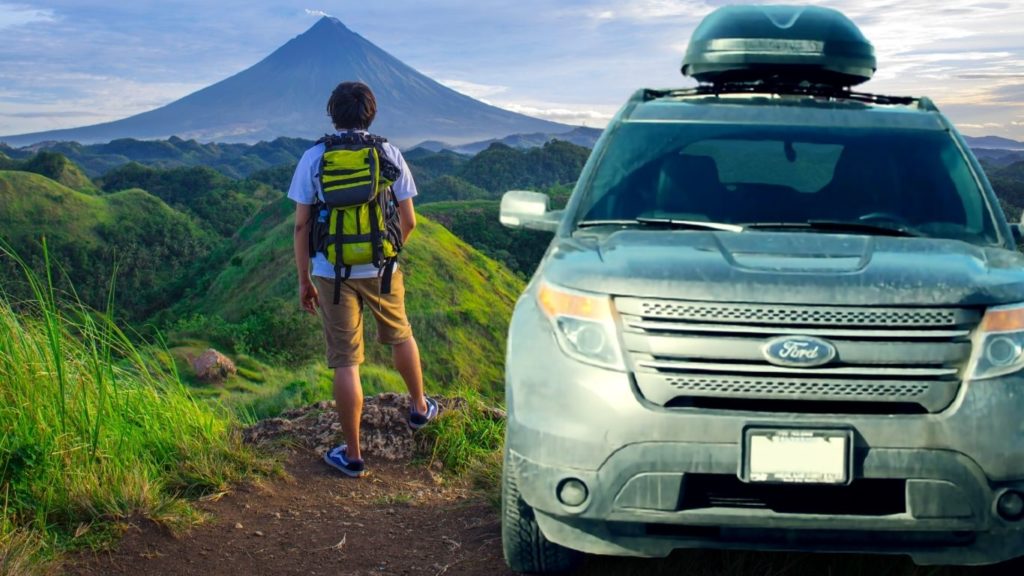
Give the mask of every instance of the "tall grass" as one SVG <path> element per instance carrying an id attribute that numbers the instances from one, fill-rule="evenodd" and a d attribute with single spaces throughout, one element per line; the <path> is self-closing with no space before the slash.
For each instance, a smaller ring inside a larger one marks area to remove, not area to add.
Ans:
<path id="1" fill-rule="evenodd" d="M 51 273 L 41 280 L 19 261 L 33 297 L 27 301 L 13 301 L 0 282 L 0 537 L 0 573 L 27 573 L 38 569 L 65 549 L 92 543 L 114 521 L 140 515 L 177 528 L 198 518 L 183 499 L 223 490 L 264 466 L 255 454 L 242 445 L 232 416 L 194 401 L 170 363 L 153 347 L 138 346 L 112 319 L 112 314 L 93 311 L 75 299 L 58 297 Z M 0 244 L 0 257 L 18 258 Z"/>
<path id="2" fill-rule="evenodd" d="M 464 404 L 460 409 L 444 411 L 435 422 L 423 429 L 422 437 L 430 459 L 441 462 L 445 470 L 457 476 L 465 476 L 473 487 L 497 508 L 500 501 L 500 488 L 503 444 L 505 429 L 504 417 L 488 407 L 480 392 L 467 387 L 463 387 L 455 391 L 454 396 L 463 399 Z"/>

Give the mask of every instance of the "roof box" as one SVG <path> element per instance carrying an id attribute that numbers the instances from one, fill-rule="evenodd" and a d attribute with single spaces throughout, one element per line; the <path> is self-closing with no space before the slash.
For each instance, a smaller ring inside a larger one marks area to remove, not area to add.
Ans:
<path id="1" fill-rule="evenodd" d="M 783 83 L 803 83 L 847 87 L 865 82 L 873 76 L 877 66 L 873 47 L 853 22 L 837 10 L 815 6 L 725 6 L 708 15 L 693 33 L 683 62 L 682 73 L 700 82 L 717 84 L 762 82 Z"/>

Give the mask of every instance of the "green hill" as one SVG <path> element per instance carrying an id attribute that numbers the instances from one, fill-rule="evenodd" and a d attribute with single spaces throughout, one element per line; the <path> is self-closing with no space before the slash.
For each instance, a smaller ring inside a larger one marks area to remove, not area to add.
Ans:
<path id="1" fill-rule="evenodd" d="M 152 195 L 136 189 L 100 196 L 82 193 L 39 174 L 19 171 L 0 171 L 0 237 L 37 270 L 43 270 L 42 237 L 46 238 L 51 260 L 64 277 L 73 279 L 75 290 L 82 300 L 95 307 L 104 308 L 111 278 L 116 278 L 116 305 L 121 312 L 138 319 L 174 300 L 187 283 L 188 270 L 215 247 L 212 237 L 198 228 L 190 218 L 174 210 Z M 5 280 L 22 277 L 11 260 L 2 258 L 0 265 L 4 280 L 3 288 L 17 292 L 20 288 Z M 67 289 L 70 284 L 61 281 L 58 285 Z"/>
<path id="2" fill-rule="evenodd" d="M 88 176 L 75 164 L 62 154 L 46 151 L 42 151 L 24 160 L 15 160 L 0 152 L 0 170 L 11 170 L 29 172 L 39 174 L 77 191 L 89 193 L 96 193 L 97 189 Z"/>
<path id="3" fill-rule="evenodd" d="M 235 180 L 207 167 L 181 167 L 166 169 L 153 168 L 133 162 L 110 171 L 97 181 L 104 191 L 111 192 L 135 188 L 144 189 L 181 212 L 191 215 L 210 230 L 224 237 L 231 237 L 247 219 L 269 200 L 279 197 L 280 193 L 267 184 L 245 180 Z"/>
<path id="4" fill-rule="evenodd" d="M 407 288 L 407 311 L 419 342 L 427 386 L 436 392 L 470 386 L 493 398 L 501 397 L 505 338 L 512 307 L 523 287 L 523 282 L 501 265 L 491 260 L 438 224 L 422 216 L 400 261 Z M 173 309 L 170 314 L 181 319 L 197 312 L 207 317 L 218 317 L 244 331 L 257 317 L 267 324 L 253 336 L 268 340 L 248 344 L 248 351 L 265 344 L 268 352 L 293 349 L 298 356 L 304 349 L 312 354 L 299 360 L 323 361 L 319 321 L 298 311 L 297 286 L 292 249 L 293 204 L 284 198 L 267 206 L 242 229 L 235 240 L 237 251 L 218 268 L 211 268 L 209 285 Z M 368 368 L 363 371 L 368 389 L 403 389 L 397 375 L 383 369 L 390 364 L 390 350 L 375 344 L 375 326 L 368 309 L 365 314 Z M 209 328 L 194 331 L 200 337 Z M 199 280 L 196 286 L 206 286 L 206 282 Z"/>

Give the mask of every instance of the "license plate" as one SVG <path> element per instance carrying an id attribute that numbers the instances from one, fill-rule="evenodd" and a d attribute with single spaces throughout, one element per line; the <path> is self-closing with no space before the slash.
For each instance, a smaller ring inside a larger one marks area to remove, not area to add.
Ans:
<path id="1" fill-rule="evenodd" d="M 850 431 L 836 430 L 768 429 L 747 429 L 745 437 L 744 464 L 744 477 L 750 483 L 802 483 L 825 484 L 848 484 L 850 480 L 850 455 L 852 444 Z"/>

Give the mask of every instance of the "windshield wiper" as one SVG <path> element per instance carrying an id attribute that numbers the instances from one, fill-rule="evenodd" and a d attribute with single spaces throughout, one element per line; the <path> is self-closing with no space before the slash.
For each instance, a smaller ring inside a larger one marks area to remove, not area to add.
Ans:
<path id="1" fill-rule="evenodd" d="M 706 222 L 699 220 L 674 220 L 670 218 L 651 218 L 641 217 L 634 220 L 584 220 L 576 224 L 576 229 L 587 228 L 593 228 L 599 226 L 645 226 L 670 228 L 680 230 L 717 230 L 727 232 L 743 232 L 743 227 L 738 224 L 726 224 L 719 222 Z"/>
<path id="2" fill-rule="evenodd" d="M 577 229 L 601 226 L 638 226 L 665 227 L 675 229 L 706 230 L 737 232 L 743 232 L 743 226 L 739 225 L 713 222 L 701 221 L 680 220 L 665 218 L 639 217 L 632 220 L 627 219 L 587 220 L 582 221 L 577 224 Z"/>
<path id="3" fill-rule="evenodd" d="M 822 220 L 811 220 L 802 222 L 762 222 L 743 224 L 746 229 L 800 229 L 820 231 L 853 232 L 858 232 L 870 234 L 900 237 L 922 237 L 926 235 L 906 226 L 888 226 L 863 222 Z"/>
<path id="4" fill-rule="evenodd" d="M 676 229 L 713 230 L 718 231 L 741 232 L 745 229 L 743 225 L 705 221 L 680 220 L 667 218 L 639 217 L 635 221 L 643 225 L 664 226 Z"/>

